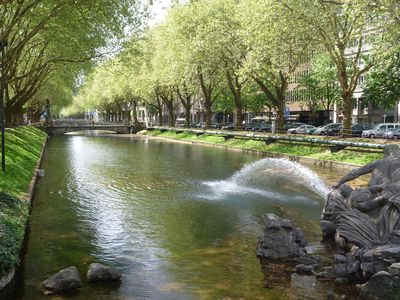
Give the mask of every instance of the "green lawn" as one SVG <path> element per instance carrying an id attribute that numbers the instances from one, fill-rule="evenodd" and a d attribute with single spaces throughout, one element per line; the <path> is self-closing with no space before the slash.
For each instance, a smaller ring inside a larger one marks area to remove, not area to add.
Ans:
<path id="1" fill-rule="evenodd" d="M 383 154 L 379 153 L 363 152 L 347 150 L 343 150 L 337 153 L 331 153 L 329 148 L 318 145 L 301 144 L 290 142 L 277 142 L 267 145 L 263 141 L 242 139 L 232 139 L 225 141 L 223 137 L 206 134 L 199 136 L 188 132 L 178 134 L 174 131 L 166 131 L 162 132 L 158 130 L 147 131 L 147 135 L 183 140 L 205 142 L 230 146 L 240 148 L 257 150 L 274 153 L 278 153 L 290 155 L 301 156 L 318 159 L 349 163 L 359 165 L 363 165 L 372 161 L 383 158 Z"/>
<path id="2" fill-rule="evenodd" d="M 45 133 L 33 127 L 17 127 L 19 128 L 7 129 L 5 138 L 6 142 L 6 172 L 3 176 L 0 171 L 0 183 L 0 275 L 8 271 L 19 263 L 19 252 L 21 248 L 24 236 L 26 220 L 28 219 L 29 205 L 26 199 L 26 195 L 37 164 L 39 160 L 42 148 L 47 136 Z"/>

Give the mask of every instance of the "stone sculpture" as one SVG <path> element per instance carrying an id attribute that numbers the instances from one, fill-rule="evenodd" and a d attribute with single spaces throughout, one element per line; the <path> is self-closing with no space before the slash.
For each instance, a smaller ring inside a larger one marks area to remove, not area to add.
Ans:
<path id="1" fill-rule="evenodd" d="M 370 249 L 376 246 L 392 243 L 400 243 L 400 147 L 396 145 L 387 145 L 384 150 L 384 158 L 354 170 L 342 177 L 329 194 L 326 204 L 322 213 L 321 227 L 325 237 L 333 237 L 338 245 L 342 248 L 349 250 L 354 246 L 363 249 Z M 346 183 L 368 173 L 372 173 L 372 177 L 367 188 L 354 190 L 349 186 Z"/>
<path id="2" fill-rule="evenodd" d="M 321 259 L 311 253 L 307 253 L 301 229 L 294 227 L 290 220 L 280 218 L 272 214 L 265 215 L 266 228 L 259 244 L 257 254 L 264 270 L 267 287 L 273 285 L 277 270 L 282 270 L 278 275 L 290 283 L 294 275 L 304 277 L 314 277 L 323 280 L 333 280 L 337 283 L 359 283 L 361 299 L 396 299 L 396 293 L 400 288 L 400 147 L 396 145 L 387 145 L 384 150 L 384 158 L 354 170 L 342 177 L 329 193 L 321 218 L 321 228 L 325 238 L 334 240 L 339 248 L 333 258 L 325 257 Z M 346 183 L 366 174 L 371 174 L 371 180 L 366 188 L 353 189 Z M 277 268 L 279 261 L 282 266 Z"/>

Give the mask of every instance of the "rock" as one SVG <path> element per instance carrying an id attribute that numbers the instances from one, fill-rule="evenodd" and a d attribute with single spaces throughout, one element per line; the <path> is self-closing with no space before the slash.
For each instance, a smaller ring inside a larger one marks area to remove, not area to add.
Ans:
<path id="1" fill-rule="evenodd" d="M 394 263 L 390 265 L 388 269 L 389 273 L 393 276 L 397 276 L 400 275 L 400 263 Z"/>
<path id="2" fill-rule="evenodd" d="M 377 259 L 381 259 L 390 261 L 395 262 L 400 261 L 400 245 L 384 245 L 386 246 L 382 246 L 376 247 L 373 251 L 373 257 Z"/>
<path id="3" fill-rule="evenodd" d="M 274 259 L 287 258 L 294 257 L 305 256 L 306 252 L 304 246 L 307 244 L 304 238 L 304 235 L 302 230 L 293 226 L 290 220 L 280 218 L 274 214 L 267 214 L 264 216 L 266 227 L 264 233 L 260 240 L 257 251 L 257 255 L 265 258 Z"/>
<path id="4" fill-rule="evenodd" d="M 334 263 L 346 263 L 346 257 L 344 255 L 336 254 L 334 256 Z"/>
<path id="5" fill-rule="evenodd" d="M 335 299 L 335 295 L 333 291 L 334 290 L 329 290 L 327 293 L 326 299 L 329 300 L 333 300 Z"/>
<path id="6" fill-rule="evenodd" d="M 346 266 L 346 264 L 333 264 L 331 270 L 332 276 L 330 277 L 346 277 L 348 274 Z"/>
<path id="7" fill-rule="evenodd" d="M 366 252 L 362 255 L 361 260 L 363 262 L 372 262 L 374 259 L 373 255 L 373 251 L 371 250 L 370 250 Z"/>
<path id="8" fill-rule="evenodd" d="M 313 256 L 301 256 L 295 259 L 298 264 L 309 265 L 315 266 L 319 264 L 321 259 L 319 258 L 321 257 Z"/>
<path id="9" fill-rule="evenodd" d="M 346 256 L 346 269 L 349 275 L 352 274 L 357 273 L 360 269 L 360 262 L 355 258 L 354 254 L 350 253 L 347 253 Z"/>
<path id="10" fill-rule="evenodd" d="M 351 281 L 358 280 L 360 276 L 360 262 L 356 259 L 354 255 L 348 253 L 346 256 L 335 254 L 334 259 L 335 263 L 329 267 L 325 268 L 324 272 L 316 274 L 317 277 L 336 279 L 346 280 L 346 281 L 350 280 Z"/>
<path id="11" fill-rule="evenodd" d="M 102 281 L 106 281 L 119 280 L 121 277 L 121 272 L 115 268 L 103 265 L 104 264 L 97 263 L 93 263 L 89 265 L 89 266 L 87 274 L 87 281 L 89 282 Z"/>
<path id="12" fill-rule="evenodd" d="M 384 299 L 386 300 L 393 299 L 393 291 L 394 293 L 393 284 L 393 276 L 389 273 L 384 271 L 380 271 L 372 276 L 365 284 L 361 285 L 361 290 L 360 295 L 362 299 L 370 300 L 375 299 Z"/>
<path id="13" fill-rule="evenodd" d="M 298 228 L 294 228 L 293 233 L 294 238 L 296 243 L 301 247 L 304 248 L 307 244 L 307 243 L 304 237 L 304 233 L 302 229 Z"/>
<path id="14" fill-rule="evenodd" d="M 369 278 L 370 277 L 376 273 L 380 271 L 387 271 L 387 269 L 384 263 L 383 262 L 376 260 L 378 261 L 370 262 L 365 262 L 361 263 L 361 269 L 365 278 Z"/>
<path id="15" fill-rule="evenodd" d="M 313 275 L 314 271 L 314 267 L 313 266 L 300 264 L 295 267 L 295 272 L 300 275 Z"/>
<path id="16" fill-rule="evenodd" d="M 48 279 L 43 282 L 43 288 L 50 293 L 57 293 L 68 290 L 75 289 L 82 287 L 82 282 L 80 278 L 78 270 L 74 265 L 70 267 L 62 270 L 52 276 Z"/>
<path id="17" fill-rule="evenodd" d="M 399 289 L 400 287 L 400 276 L 393 276 L 393 287 L 397 289 Z"/>
<path id="18" fill-rule="evenodd" d="M 335 281 L 336 284 L 340 284 L 341 285 L 350 283 L 348 282 L 350 281 L 346 278 L 336 278 Z"/>

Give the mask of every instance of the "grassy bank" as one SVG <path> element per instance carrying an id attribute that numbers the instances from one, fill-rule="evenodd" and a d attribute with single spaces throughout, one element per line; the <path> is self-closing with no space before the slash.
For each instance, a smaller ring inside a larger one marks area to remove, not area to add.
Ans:
<path id="1" fill-rule="evenodd" d="M 6 130 L 6 174 L 0 176 L 0 275 L 3 275 L 19 263 L 19 252 L 23 242 L 25 225 L 28 217 L 29 207 L 27 196 L 28 189 L 41 153 L 42 147 L 46 139 L 45 133 L 33 127 L 20 127 Z"/>
<path id="2" fill-rule="evenodd" d="M 162 132 L 157 130 L 147 132 L 147 135 L 190 141 L 196 141 L 229 146 L 246 149 L 258 150 L 261 151 L 314 158 L 324 160 L 329 160 L 339 162 L 363 165 L 375 160 L 382 158 L 384 154 L 372 152 L 364 152 L 348 150 L 343 150 L 336 153 L 331 153 L 328 147 L 316 146 L 303 143 L 304 144 L 289 142 L 278 142 L 267 145 L 263 141 L 239 139 L 231 139 L 226 141 L 223 137 L 205 134 L 200 136 L 190 133 L 175 133 L 175 131 L 166 131 Z"/>

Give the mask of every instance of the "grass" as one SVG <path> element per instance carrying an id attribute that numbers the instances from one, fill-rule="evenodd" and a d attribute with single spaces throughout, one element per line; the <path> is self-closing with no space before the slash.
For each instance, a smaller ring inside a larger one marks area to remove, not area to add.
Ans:
<path id="1" fill-rule="evenodd" d="M 6 153 L 6 170 L 5 174 L 0 174 L 0 275 L 4 274 L 19 263 L 19 254 L 23 241 L 26 223 L 28 218 L 29 204 L 25 197 L 28 191 L 29 185 L 34 174 L 36 165 L 38 163 L 43 145 L 46 139 L 45 133 L 33 127 L 17 127 L 19 128 L 7 129 L 5 138 L 6 144 L 5 155 Z"/>
<path id="2" fill-rule="evenodd" d="M 267 145 L 262 141 L 236 138 L 225 141 L 223 137 L 207 134 L 197 136 L 194 134 L 185 132 L 177 134 L 175 131 L 166 131 L 154 130 L 146 133 L 149 135 L 175 139 L 181 140 L 205 142 L 230 146 L 238 148 L 256 150 L 274 153 L 307 157 L 317 159 L 348 163 L 359 165 L 363 165 L 383 157 L 383 153 L 365 152 L 361 152 L 356 149 L 350 150 L 345 150 L 335 153 L 330 152 L 329 148 L 318 145 L 312 145 L 304 143 L 282 142 L 277 142 Z"/>

